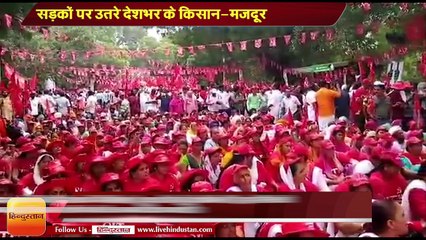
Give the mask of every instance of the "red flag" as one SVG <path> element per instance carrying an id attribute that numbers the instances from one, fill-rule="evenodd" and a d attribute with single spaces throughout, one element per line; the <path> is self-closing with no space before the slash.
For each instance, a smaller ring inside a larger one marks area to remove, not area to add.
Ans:
<path id="1" fill-rule="evenodd" d="M 50 38 L 49 37 L 49 30 L 45 28 L 42 28 L 43 37 L 46 39 Z"/>
<path id="2" fill-rule="evenodd" d="M 269 46 L 272 47 L 276 47 L 276 38 L 275 37 L 271 37 L 270 39 L 269 37 Z"/>
<path id="3" fill-rule="evenodd" d="M 285 35 L 284 38 L 286 46 L 287 44 L 288 46 L 291 42 L 291 35 Z"/>
<path id="4" fill-rule="evenodd" d="M 183 56 L 184 55 L 184 51 L 182 47 L 179 47 L 178 50 L 177 55 L 179 56 Z"/>
<path id="5" fill-rule="evenodd" d="M 187 48 L 189 49 L 188 50 L 191 55 L 194 55 L 195 54 L 194 49 L 194 48 L 195 47 L 191 46 Z"/>
<path id="6" fill-rule="evenodd" d="M 22 92 L 19 86 L 16 81 L 16 72 L 15 70 L 11 76 L 9 86 L 10 97 L 12 104 L 13 109 L 15 113 L 15 115 L 22 116 L 24 115 L 25 110 L 24 108 L 21 94 Z"/>
<path id="7" fill-rule="evenodd" d="M 242 51 L 246 51 L 247 47 L 247 41 L 241 41 L 240 44 L 240 50 Z"/>
<path id="8" fill-rule="evenodd" d="M 29 88 L 31 91 L 35 91 L 37 89 L 38 79 L 36 73 L 30 81 L 29 80 L 30 85 L 29 83 Z"/>
<path id="9" fill-rule="evenodd" d="M 313 31 L 315 32 L 310 32 L 310 37 L 312 41 L 318 40 L 317 39 L 319 35 L 319 31 Z"/>
<path id="10" fill-rule="evenodd" d="M 371 9 L 371 4 L 369 3 L 361 3 L 361 6 L 365 12 L 369 12 Z"/>
<path id="11" fill-rule="evenodd" d="M 306 41 L 306 33 L 304 32 L 302 32 L 300 38 L 300 43 L 304 44 Z"/>
<path id="12" fill-rule="evenodd" d="M 233 52 L 233 43 L 231 42 L 227 42 L 226 45 L 229 52 Z"/>
<path id="13" fill-rule="evenodd" d="M 7 28 L 11 28 L 12 26 L 13 17 L 11 15 L 5 14 L 4 13 L 4 18 L 5 24 Z"/>
<path id="14" fill-rule="evenodd" d="M 255 46 L 255 48 L 260 48 L 262 45 L 262 39 L 259 39 L 255 40 L 254 44 Z"/>
<path id="15" fill-rule="evenodd" d="M 15 69 L 8 64 L 6 62 L 4 65 L 4 69 L 5 77 L 10 80 L 15 71 Z"/>
<path id="16" fill-rule="evenodd" d="M 165 55 L 168 56 L 170 55 L 170 50 L 171 49 L 167 48 L 165 50 Z"/>
<path id="17" fill-rule="evenodd" d="M 326 40 L 328 41 L 332 41 L 334 37 L 334 30 L 332 29 L 327 29 L 326 32 Z"/>

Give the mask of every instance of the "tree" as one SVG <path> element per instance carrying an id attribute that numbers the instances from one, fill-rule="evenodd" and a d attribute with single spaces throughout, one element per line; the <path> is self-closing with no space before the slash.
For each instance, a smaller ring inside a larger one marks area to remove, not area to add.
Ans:
<path id="1" fill-rule="evenodd" d="M 221 48 L 210 47 L 203 53 L 196 54 L 194 64 L 207 65 L 221 65 L 224 57 L 227 63 L 237 63 L 246 68 L 255 67 L 260 68 L 256 60 L 254 66 L 248 63 L 262 55 L 288 68 L 306 66 L 323 63 L 343 61 L 357 61 L 359 56 L 381 56 L 393 47 L 386 37 L 389 33 L 401 33 L 404 21 L 415 14 L 424 11 L 422 4 L 411 4 L 408 11 L 401 10 L 401 3 L 371 3 L 371 9 L 367 13 L 358 5 L 354 7 L 348 6 L 342 16 L 332 28 L 336 32 L 335 39 L 330 42 L 321 37 L 315 41 L 308 40 L 302 45 L 298 40 L 301 32 L 319 31 L 323 33 L 326 28 L 322 27 L 221 27 L 212 28 L 206 27 L 197 27 L 163 28 L 174 43 L 180 46 L 188 46 L 217 43 L 236 42 L 283 35 L 292 34 L 293 40 L 290 46 L 286 46 L 282 41 L 278 42 L 276 48 L 263 47 L 256 50 L 252 45 L 248 45 L 248 50 L 243 52 L 236 50 L 232 53 L 227 52 L 225 45 Z M 357 26 L 363 26 L 365 30 L 364 34 L 358 35 L 356 31 Z M 275 77 L 280 78 L 281 73 L 268 69 Z M 178 61 L 186 63 L 187 54 Z M 376 24 L 381 24 L 378 32 L 374 31 Z M 257 77 L 249 76 L 255 81 Z"/>

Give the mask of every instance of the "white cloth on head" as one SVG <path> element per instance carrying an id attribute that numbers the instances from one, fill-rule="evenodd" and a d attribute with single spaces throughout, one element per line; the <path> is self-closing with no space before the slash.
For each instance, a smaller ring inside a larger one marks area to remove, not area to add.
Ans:
<path id="1" fill-rule="evenodd" d="M 355 165 L 353 170 L 353 174 L 364 174 L 364 175 L 369 173 L 374 169 L 374 165 L 368 160 L 362 160 Z"/>
<path id="2" fill-rule="evenodd" d="M 409 195 L 412 189 L 421 189 L 425 191 L 426 191 L 426 182 L 423 180 L 414 180 L 410 182 L 410 183 L 404 191 L 403 195 L 402 196 L 402 200 L 401 204 L 404 210 L 404 214 L 405 214 L 407 220 L 411 221 L 413 220 L 412 218 L 411 209 L 409 201 Z"/>
<path id="3" fill-rule="evenodd" d="M 389 130 L 389 132 L 388 130 L 389 134 L 393 135 L 399 131 L 402 131 L 402 128 L 399 126 L 392 126 Z"/>

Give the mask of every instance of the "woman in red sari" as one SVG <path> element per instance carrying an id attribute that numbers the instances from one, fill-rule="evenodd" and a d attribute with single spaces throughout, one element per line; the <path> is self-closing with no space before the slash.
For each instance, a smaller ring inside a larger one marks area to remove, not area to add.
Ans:
<path id="1" fill-rule="evenodd" d="M 159 181 L 162 187 L 165 191 L 170 192 L 179 192 L 180 190 L 180 185 L 175 175 L 172 174 L 172 166 L 173 164 L 170 158 L 164 153 L 158 153 L 151 161 L 150 159 L 152 170 L 151 177 L 158 181 Z"/>
<path id="2" fill-rule="evenodd" d="M 336 126 L 333 131 L 332 133 L 331 140 L 335 146 L 335 150 L 338 152 L 346 152 L 350 150 L 350 147 L 347 145 L 345 140 L 346 136 L 345 127 L 341 126 Z"/>
<path id="3" fill-rule="evenodd" d="M 148 162 L 148 158 L 144 157 L 138 155 L 128 160 L 126 164 L 126 170 L 123 179 L 123 191 L 128 192 L 143 192 L 147 188 L 155 185 L 159 186 L 160 184 L 159 182 L 150 176 L 150 167 Z"/>

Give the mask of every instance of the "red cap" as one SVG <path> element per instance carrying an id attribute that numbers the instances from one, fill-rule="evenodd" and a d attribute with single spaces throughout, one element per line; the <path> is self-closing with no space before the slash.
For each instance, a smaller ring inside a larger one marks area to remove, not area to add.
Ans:
<path id="1" fill-rule="evenodd" d="M 212 192 L 214 191 L 214 187 L 213 186 L 210 182 L 204 181 L 200 181 L 193 183 L 191 186 L 191 192 Z"/>
<path id="2" fill-rule="evenodd" d="M 180 131 L 176 131 L 178 132 L 173 132 L 172 135 L 173 138 L 181 137 L 186 136 L 186 134 Z"/>
<path id="3" fill-rule="evenodd" d="M 64 189 L 69 195 L 71 192 L 69 189 L 69 184 L 68 186 L 69 180 L 67 179 L 53 179 L 49 181 L 47 181 L 37 186 L 35 190 L 34 191 L 34 195 L 47 195 L 49 191 L 50 191 L 55 188 L 60 187 L 64 188 Z"/>
<path id="4" fill-rule="evenodd" d="M 30 143 L 25 143 L 27 144 L 22 145 L 19 149 L 21 153 L 25 153 L 37 150 L 38 149 L 34 144 Z"/>
<path id="5" fill-rule="evenodd" d="M 390 163 L 398 167 L 402 168 L 403 166 L 403 164 L 400 158 L 399 158 L 397 153 L 390 151 L 385 151 L 381 153 L 380 160 L 384 163 Z"/>
<path id="6" fill-rule="evenodd" d="M 155 164 L 164 163 L 170 163 L 171 161 L 169 157 L 165 154 L 160 154 L 158 155 L 154 158 L 153 158 L 151 163 Z"/>
<path id="7" fill-rule="evenodd" d="M 299 156 L 304 156 L 302 157 L 308 158 L 309 156 L 309 149 L 304 145 L 300 143 L 298 143 L 294 145 L 293 149 L 293 153 Z"/>
<path id="8" fill-rule="evenodd" d="M 67 135 L 64 139 L 64 143 L 67 144 L 76 144 L 80 141 L 74 136 L 72 135 Z"/>
<path id="9" fill-rule="evenodd" d="M 93 165 L 93 164 L 100 163 L 104 163 L 104 164 L 108 163 L 108 162 L 107 158 L 106 158 L 102 156 L 92 156 L 87 160 L 89 161 L 85 164 L 86 172 L 90 172 L 89 171 Z"/>
<path id="10" fill-rule="evenodd" d="M 195 137 L 192 141 L 192 145 L 198 143 L 202 143 L 202 142 L 201 138 L 197 137 Z"/>
<path id="11" fill-rule="evenodd" d="M 110 172 L 106 173 L 104 173 L 100 179 L 100 185 L 103 185 L 113 181 L 120 181 L 120 176 L 118 174 Z"/>
<path id="12" fill-rule="evenodd" d="M 255 153 L 251 147 L 250 145 L 246 144 L 242 144 L 237 146 L 233 148 L 234 152 L 239 153 L 241 155 L 255 155 Z"/>
<path id="13" fill-rule="evenodd" d="M 244 165 L 242 165 L 234 164 L 224 170 L 221 177 L 219 179 L 219 189 L 223 191 L 227 191 L 226 190 L 234 185 L 234 181 L 233 181 L 235 173 L 243 169 L 247 169 L 248 167 Z"/>
<path id="14" fill-rule="evenodd" d="M 163 137 L 160 137 L 156 139 L 153 144 L 156 145 L 169 145 L 171 144 L 170 140 L 167 139 Z"/>
<path id="15" fill-rule="evenodd" d="M 139 144 L 144 145 L 150 145 L 151 143 L 151 138 L 147 136 L 145 136 L 141 139 L 141 143 Z"/>
<path id="16" fill-rule="evenodd" d="M 409 138 L 414 137 L 418 138 L 423 135 L 423 132 L 420 130 L 412 130 L 408 132 L 406 138 L 409 139 Z"/>
<path id="17" fill-rule="evenodd" d="M 166 130 L 166 126 L 163 124 L 159 124 L 157 127 L 157 131 L 165 131 Z"/>
<path id="18" fill-rule="evenodd" d="M 104 143 L 112 143 L 114 139 L 114 137 L 110 135 L 106 135 L 103 139 Z"/>
<path id="19" fill-rule="evenodd" d="M 416 130 L 417 128 L 417 122 L 413 120 L 412 120 L 408 123 L 409 129 L 409 130 L 413 131 L 411 130 Z"/>
<path id="20" fill-rule="evenodd" d="M 369 130 L 375 131 L 377 128 L 377 122 L 373 120 L 369 120 L 365 125 L 365 127 L 368 131 Z"/>
<path id="21" fill-rule="evenodd" d="M 201 169 L 191 169 L 193 170 L 189 170 L 182 174 L 181 178 L 180 179 L 181 186 L 184 186 L 196 177 L 199 176 L 204 178 L 204 180 L 207 180 L 209 175 L 208 171 Z"/>
<path id="22" fill-rule="evenodd" d="M 370 185 L 370 184 L 369 180 L 367 176 L 363 174 L 354 174 L 353 176 L 352 174 L 350 181 L 350 185 L 354 187 L 358 187 L 364 185 Z"/>
<path id="23" fill-rule="evenodd" d="M 131 170 L 143 163 L 147 163 L 147 158 L 143 157 L 139 155 L 135 156 L 129 159 L 126 164 L 126 168 L 129 170 Z"/>
<path id="24" fill-rule="evenodd" d="M 416 137 L 410 137 L 407 141 L 407 146 L 419 144 L 423 143 L 423 141 Z"/>
<path id="25" fill-rule="evenodd" d="M 282 226 L 282 232 L 284 238 L 288 235 L 296 234 L 301 233 L 311 233 L 316 237 L 327 237 L 330 235 L 329 234 L 317 228 L 314 224 L 302 223 L 283 223 Z"/>
<path id="26" fill-rule="evenodd" d="M 117 141 L 113 143 L 112 148 L 115 150 L 123 150 L 127 149 L 127 146 L 123 143 L 119 141 Z"/>
<path id="27" fill-rule="evenodd" d="M 55 148 L 62 148 L 64 143 L 64 142 L 60 140 L 55 140 L 57 141 L 54 141 L 48 144 L 46 148 L 46 150 L 50 152 Z"/>
<path id="28" fill-rule="evenodd" d="M 22 137 L 19 137 L 16 141 L 16 146 L 19 147 L 27 143 L 30 143 L 32 140 L 29 138 L 21 136 Z"/>
<path id="29" fill-rule="evenodd" d="M 211 155 L 218 152 L 222 152 L 222 149 L 219 147 L 211 147 L 213 148 L 209 148 L 204 151 L 205 154 L 210 156 Z"/>
<path id="30" fill-rule="evenodd" d="M 110 162 L 108 163 L 113 163 L 114 161 L 122 159 L 124 160 L 128 160 L 129 158 L 130 157 L 128 153 L 116 152 L 113 153 L 109 156 L 108 156 L 106 161 Z"/>
<path id="31" fill-rule="evenodd" d="M 403 90 L 407 87 L 406 86 L 403 82 L 399 81 L 396 82 L 390 86 L 392 89 L 399 90 Z"/>
<path id="32" fill-rule="evenodd" d="M 375 139 L 371 137 L 367 138 L 365 138 L 363 142 L 363 145 L 370 147 L 374 147 L 377 146 L 378 142 Z"/>
<path id="33" fill-rule="evenodd" d="M 69 174 L 67 170 L 63 167 L 59 161 L 55 160 L 50 162 L 49 163 L 47 166 L 48 173 L 47 174 L 45 177 L 47 180 L 54 176 L 59 175 L 57 174 L 62 174 L 66 176 L 70 175 Z"/>

